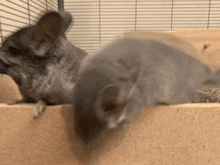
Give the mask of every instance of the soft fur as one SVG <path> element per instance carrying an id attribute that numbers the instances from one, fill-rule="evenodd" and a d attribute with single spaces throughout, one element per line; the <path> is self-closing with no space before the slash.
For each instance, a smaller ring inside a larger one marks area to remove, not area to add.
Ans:
<path id="1" fill-rule="evenodd" d="M 75 95 L 74 99 L 75 105 L 75 127 L 77 135 L 86 143 L 90 142 L 98 138 L 100 134 L 108 130 L 116 127 L 125 120 L 130 120 L 140 109 L 161 104 L 175 104 L 182 103 L 187 99 L 197 95 L 197 91 L 201 85 L 208 82 L 219 83 L 219 72 L 212 73 L 209 68 L 198 59 L 176 48 L 161 42 L 150 39 L 135 39 L 123 38 L 109 45 L 92 57 L 85 58 L 81 66 L 75 87 Z"/>
<path id="2" fill-rule="evenodd" d="M 9 104 L 33 102 L 33 103 L 37 102 L 36 107 L 33 112 L 34 118 L 44 109 L 47 104 L 61 104 L 72 103 L 73 99 L 73 93 L 74 85 L 80 64 L 82 60 L 87 54 L 85 51 L 72 45 L 70 41 L 67 40 L 65 33 L 72 21 L 72 17 L 70 13 L 66 12 L 59 12 L 51 11 L 46 13 L 39 19 L 35 25 L 22 28 L 8 37 L 3 43 L 0 49 L 0 73 L 11 76 L 18 86 L 23 97 L 23 100 L 18 100 L 10 102 Z"/>

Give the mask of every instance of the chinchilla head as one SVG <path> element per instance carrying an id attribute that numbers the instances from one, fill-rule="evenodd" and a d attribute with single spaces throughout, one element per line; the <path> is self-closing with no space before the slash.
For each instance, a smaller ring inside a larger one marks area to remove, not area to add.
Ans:
<path id="1" fill-rule="evenodd" d="M 2 44 L 0 51 L 0 73 L 9 75 L 13 78 L 18 85 L 26 78 L 31 75 L 33 76 L 39 74 L 44 71 L 46 66 L 50 62 L 57 57 L 53 57 L 55 51 L 57 46 L 57 42 L 59 42 L 60 38 L 65 40 L 66 37 L 64 33 L 72 22 L 72 17 L 70 13 L 66 12 L 59 12 L 51 11 L 46 13 L 37 21 L 35 25 L 30 26 L 22 28 L 14 33 L 8 37 L 6 39 Z"/>
<path id="2" fill-rule="evenodd" d="M 108 73 L 100 73 L 100 69 L 92 69 L 84 74 L 79 75 L 78 79 L 75 85 L 75 89 L 74 93 L 76 97 L 74 101 L 75 111 L 75 129 L 76 133 L 81 140 L 87 144 L 98 140 L 102 134 L 106 131 L 110 129 L 116 128 L 125 118 L 123 114 L 127 101 L 127 97 L 126 97 L 129 92 L 129 87 L 125 85 L 126 86 L 121 86 L 121 84 L 112 82 L 111 77 L 109 80 Z"/>

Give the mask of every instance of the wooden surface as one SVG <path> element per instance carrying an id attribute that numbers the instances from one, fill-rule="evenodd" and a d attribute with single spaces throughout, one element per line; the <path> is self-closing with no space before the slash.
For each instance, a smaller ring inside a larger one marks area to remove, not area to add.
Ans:
<path id="1" fill-rule="evenodd" d="M 165 107 L 152 108 L 141 113 L 136 117 L 129 129 L 126 127 L 108 133 L 105 141 L 89 152 L 84 152 L 81 144 L 74 135 L 73 128 L 73 111 L 70 106 L 61 106 L 49 107 L 37 120 L 33 120 L 31 114 L 33 106 L 15 106 L 9 107 L 1 104 L 0 113 L 0 165 L 78 165 L 85 161 L 90 162 L 90 164 L 117 165 L 135 165 L 133 164 L 143 165 L 216 165 L 220 164 L 220 112 L 219 108 L 220 104 L 190 104 L 188 105 L 180 105 Z M 91 159 L 88 158 L 90 154 Z"/>
<path id="2" fill-rule="evenodd" d="M 209 65 L 214 69 L 215 69 L 220 66 L 220 30 L 218 29 L 212 29 L 208 30 L 197 30 L 175 31 L 169 32 L 172 34 L 182 38 L 192 44 L 197 50 L 200 55 L 202 60 Z M 203 49 L 203 48 L 204 44 L 210 44 L 210 48 L 209 46 L 204 52 Z"/>

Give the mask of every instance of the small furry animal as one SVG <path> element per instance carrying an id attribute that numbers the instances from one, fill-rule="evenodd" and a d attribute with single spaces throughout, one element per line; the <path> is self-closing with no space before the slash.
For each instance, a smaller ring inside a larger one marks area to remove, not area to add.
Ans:
<path id="1" fill-rule="evenodd" d="M 23 98 L 22 100 L 17 100 L 9 102 L 9 104 L 24 103 L 37 103 L 33 111 L 33 117 L 37 117 L 42 111 L 46 105 L 63 104 L 72 103 L 72 95 L 76 78 L 80 64 L 83 58 L 87 56 L 87 53 L 83 50 L 72 45 L 70 41 L 67 40 L 65 33 L 72 21 L 72 17 L 70 13 L 66 12 L 61 12 L 51 11 L 46 13 L 39 19 L 35 25 L 22 28 L 11 35 L 4 41 L 0 49 L 0 73 L 10 75 L 18 86 Z"/>
<path id="2" fill-rule="evenodd" d="M 176 48 L 161 42 L 151 39 L 122 38 L 110 44 L 93 56 L 85 58 L 81 65 L 75 86 L 75 95 L 74 99 L 75 107 L 75 127 L 76 133 L 81 140 L 87 144 L 98 138 L 103 133 L 107 130 L 115 128 L 124 121 L 130 121 L 139 110 L 162 104 L 168 105 L 182 103 L 189 98 L 197 95 L 197 91 L 202 84 L 209 83 L 220 83 L 220 71 L 212 73 L 210 69 L 198 59 Z"/>

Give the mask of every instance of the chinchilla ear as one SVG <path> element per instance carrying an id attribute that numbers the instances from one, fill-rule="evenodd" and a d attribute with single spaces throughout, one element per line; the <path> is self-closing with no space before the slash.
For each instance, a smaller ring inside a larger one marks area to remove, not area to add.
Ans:
<path id="1" fill-rule="evenodd" d="M 114 108 L 114 106 L 118 105 L 117 104 L 117 100 L 119 93 L 119 87 L 116 85 L 110 85 L 106 87 L 105 87 L 102 93 L 101 99 L 102 97 L 101 103 L 101 107 L 105 110 L 103 111 L 108 111 L 112 109 L 110 108 Z M 111 107 L 109 106 L 113 106 Z"/>
<path id="2" fill-rule="evenodd" d="M 61 11 L 59 12 L 52 11 L 45 14 L 41 17 L 37 23 L 37 26 L 40 33 L 43 37 L 52 41 L 55 41 L 58 37 L 60 34 L 65 32 L 72 22 L 72 15 L 68 12 Z"/>
<path id="3" fill-rule="evenodd" d="M 63 26 L 62 31 L 65 32 L 68 28 L 72 22 L 73 20 L 72 15 L 68 12 L 61 11 L 58 13 L 62 16 L 64 23 L 63 21 Z"/>
<path id="4" fill-rule="evenodd" d="M 118 102 L 118 100 L 120 92 L 120 88 L 116 85 L 110 85 L 106 87 L 105 87 L 101 95 L 101 107 L 104 119 L 107 123 L 107 127 L 110 129 L 117 127 L 117 125 L 122 121 L 119 121 L 120 118 L 123 113 L 123 112 L 125 105 L 121 103 Z"/>
<path id="5" fill-rule="evenodd" d="M 41 17 L 37 23 L 37 27 L 41 36 L 51 41 L 55 41 L 58 37 L 62 31 L 63 25 L 63 20 L 61 16 L 58 12 L 53 12 L 53 11 L 45 14 Z"/>

